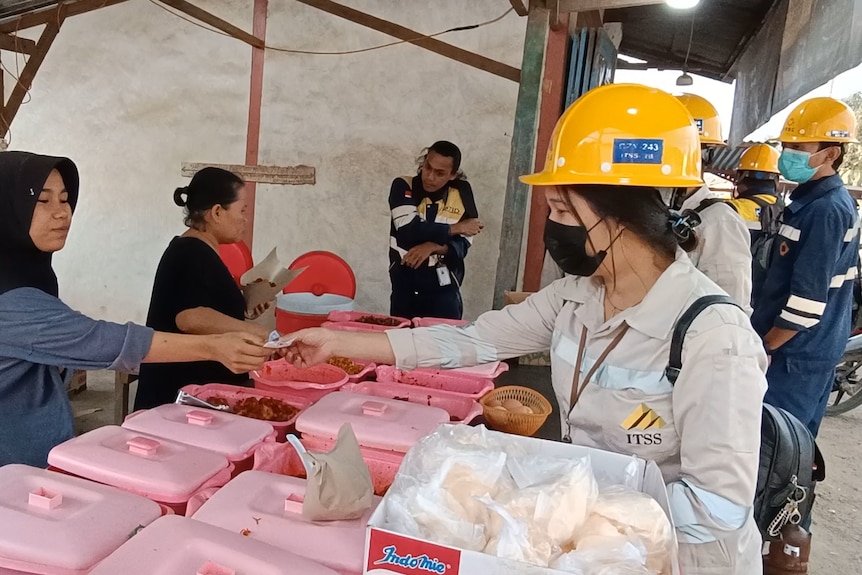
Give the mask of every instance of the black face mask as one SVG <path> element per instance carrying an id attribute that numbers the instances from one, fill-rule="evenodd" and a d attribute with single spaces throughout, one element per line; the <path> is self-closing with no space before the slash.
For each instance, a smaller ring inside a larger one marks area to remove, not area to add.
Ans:
<path id="1" fill-rule="evenodd" d="M 551 257 L 563 272 L 572 275 L 586 277 L 593 275 L 597 270 L 607 255 L 606 249 L 591 256 L 586 253 L 586 247 L 589 230 L 583 226 L 573 226 L 561 224 L 547 219 L 544 234 L 544 243 Z"/>

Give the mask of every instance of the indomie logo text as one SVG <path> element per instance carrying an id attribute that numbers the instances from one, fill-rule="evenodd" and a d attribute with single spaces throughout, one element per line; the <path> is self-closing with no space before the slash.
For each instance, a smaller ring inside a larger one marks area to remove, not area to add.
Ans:
<path id="1" fill-rule="evenodd" d="M 396 565 L 410 569 L 426 571 L 442 575 L 447 572 L 447 565 L 429 557 L 425 554 L 415 557 L 409 554 L 402 556 L 398 555 L 396 546 L 388 546 L 383 549 L 385 556 L 381 559 L 377 560 L 373 565 Z"/>

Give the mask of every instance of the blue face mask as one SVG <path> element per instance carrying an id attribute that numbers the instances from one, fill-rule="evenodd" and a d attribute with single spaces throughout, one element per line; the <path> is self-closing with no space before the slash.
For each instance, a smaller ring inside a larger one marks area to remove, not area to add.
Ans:
<path id="1" fill-rule="evenodd" d="M 810 181 L 816 173 L 818 168 L 810 167 L 809 163 L 812 153 L 790 149 L 784 149 L 781 153 L 778 165 L 780 173 L 788 180 L 799 183 L 804 183 Z"/>

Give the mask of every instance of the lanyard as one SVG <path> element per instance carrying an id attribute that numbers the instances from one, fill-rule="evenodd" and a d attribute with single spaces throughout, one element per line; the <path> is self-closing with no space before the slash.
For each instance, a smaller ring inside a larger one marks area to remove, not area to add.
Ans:
<path id="1" fill-rule="evenodd" d="M 583 327 L 579 348 L 579 353 L 575 368 L 570 399 L 570 408 L 569 413 L 571 414 L 581 395 L 595 373 L 604 362 L 611 351 L 616 348 L 630 327 L 624 323 L 619 332 L 601 354 L 586 375 L 582 383 L 580 381 L 580 375 L 581 369 L 586 352 L 587 328 Z"/>

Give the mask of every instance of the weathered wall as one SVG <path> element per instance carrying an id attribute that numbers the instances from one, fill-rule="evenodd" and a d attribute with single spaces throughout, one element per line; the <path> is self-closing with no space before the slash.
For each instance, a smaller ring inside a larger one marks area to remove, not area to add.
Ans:
<path id="1" fill-rule="evenodd" d="M 149 2 L 140 0 L 68 19 L 37 78 L 30 102 L 22 108 L 13 126 L 11 148 L 72 156 L 82 171 L 83 190 L 69 245 L 55 260 L 65 301 L 87 313 L 110 319 L 144 319 L 156 263 L 169 239 L 182 230 L 181 214 L 171 201 L 172 190 L 187 181 L 178 173 L 182 161 L 244 162 L 251 49 L 242 43 L 203 30 L 170 15 Z M 407 44 L 369 53 L 346 56 L 306 56 L 269 52 L 266 59 L 260 161 L 266 164 L 308 164 L 317 167 L 316 186 L 258 186 L 255 256 L 260 259 L 274 244 L 287 261 L 308 250 L 323 249 L 339 252 L 355 269 L 359 284 L 358 307 L 382 311 L 388 309 L 388 187 L 392 177 L 413 172 L 417 152 L 438 138 L 459 143 L 486 229 L 470 254 L 465 299 L 469 317 L 491 306 L 503 196 L 517 85 Z M 348 50 L 389 42 L 391 38 L 289 0 L 270 0 L 267 41 L 271 45 L 310 50 Z M 385 0 L 356 0 L 343 3 L 426 33 L 489 19 L 505 11 L 506 2 L 439 0 L 431 10 L 426 3 Z M 498 24 L 477 30 L 446 35 L 445 40 L 516 66 L 520 61 L 525 22 L 512 13 Z M 250 31 L 251 0 L 200 0 L 197 4 Z"/>

